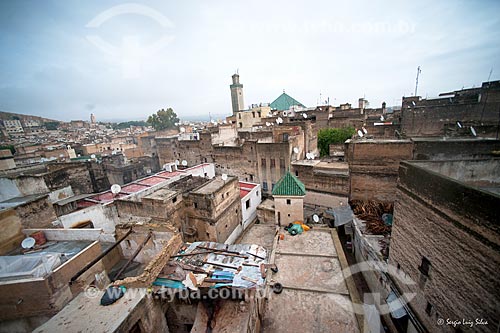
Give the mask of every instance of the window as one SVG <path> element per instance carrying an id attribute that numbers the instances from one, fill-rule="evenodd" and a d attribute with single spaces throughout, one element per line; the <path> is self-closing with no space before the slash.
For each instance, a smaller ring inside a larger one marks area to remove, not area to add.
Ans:
<path id="1" fill-rule="evenodd" d="M 267 182 L 263 182 L 262 185 L 262 187 L 264 191 L 268 191 L 268 186 Z"/>
<path id="2" fill-rule="evenodd" d="M 425 257 L 422 257 L 422 261 L 420 266 L 419 267 L 420 272 L 424 275 L 427 276 L 429 276 L 429 273 L 431 264 L 429 260 Z"/>
<path id="3" fill-rule="evenodd" d="M 252 112 L 252 115 L 254 119 L 255 117 L 255 112 Z"/>
<path id="4" fill-rule="evenodd" d="M 291 205 L 291 199 L 287 199 L 286 202 L 287 205 Z"/>
<path id="5" fill-rule="evenodd" d="M 194 208 L 198 208 L 198 205 L 195 201 L 194 206 Z"/>
<path id="6" fill-rule="evenodd" d="M 177 197 L 175 197 L 172 199 L 172 203 L 176 203 L 177 201 Z"/>
<path id="7" fill-rule="evenodd" d="M 238 114 L 239 119 L 241 119 L 241 113 Z"/>
<path id="8" fill-rule="evenodd" d="M 288 142 L 289 136 L 289 134 L 287 133 L 283 133 L 283 142 Z"/>
<path id="9" fill-rule="evenodd" d="M 263 158 L 261 160 L 261 165 L 262 167 L 266 167 L 266 160 L 267 159 Z"/>
<path id="10" fill-rule="evenodd" d="M 261 118 L 261 112 L 259 110 L 258 115 L 258 117 Z"/>
<path id="11" fill-rule="evenodd" d="M 253 175 L 252 174 L 248 175 L 250 176 L 250 181 L 253 181 Z"/>
<path id="12" fill-rule="evenodd" d="M 239 122 L 239 127 L 242 128 L 242 122 Z"/>
<path id="13" fill-rule="evenodd" d="M 270 159 L 270 167 L 273 168 L 275 167 L 275 159 Z"/>
<path id="14" fill-rule="evenodd" d="M 285 173 L 285 168 L 286 168 L 285 164 L 285 160 L 282 158 L 280 158 L 280 173 L 283 174 Z"/>
<path id="15" fill-rule="evenodd" d="M 256 195 L 258 198 L 259 195 L 259 191 L 256 191 Z"/>
<path id="16" fill-rule="evenodd" d="M 295 171 L 295 176 L 298 177 L 299 175 L 298 170 Z"/>
<path id="17" fill-rule="evenodd" d="M 433 306 L 431 303 L 427 302 L 426 308 L 425 310 L 426 314 L 430 316 L 432 314 Z"/>
<path id="18" fill-rule="evenodd" d="M 272 189 L 274 189 L 275 185 L 276 184 L 272 183 Z"/>
<path id="19" fill-rule="evenodd" d="M 247 210 L 248 209 L 250 208 L 250 199 L 246 200 L 245 205 Z"/>

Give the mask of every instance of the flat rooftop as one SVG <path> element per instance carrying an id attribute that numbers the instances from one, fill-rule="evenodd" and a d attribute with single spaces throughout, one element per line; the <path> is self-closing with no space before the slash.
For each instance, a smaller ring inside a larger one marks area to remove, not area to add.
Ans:
<path id="1" fill-rule="evenodd" d="M 29 195 L 12 198 L 4 201 L 0 202 L 0 210 L 2 210 L 16 207 L 29 202 L 35 201 L 48 195 L 46 194 L 32 194 L 34 195 Z"/>
<path id="2" fill-rule="evenodd" d="M 499 195 L 500 193 L 500 158 L 493 158 L 491 159 L 467 160 L 460 160 L 456 161 L 450 160 L 446 161 L 411 161 L 409 164 L 416 165 L 445 177 L 469 186 L 494 194 Z"/>
<path id="3" fill-rule="evenodd" d="M 221 188 L 226 184 L 234 179 L 236 179 L 236 177 L 230 176 L 228 176 L 227 180 L 223 181 L 221 177 L 217 177 L 210 181 L 206 184 L 200 187 L 191 193 L 202 194 L 211 194 L 215 192 Z"/>
<path id="4" fill-rule="evenodd" d="M 279 269 L 278 273 L 272 275 L 273 280 L 282 284 L 284 288 L 280 295 L 272 294 L 268 302 L 262 326 L 264 332 L 359 332 L 358 323 L 354 313 L 349 293 L 342 270 L 331 229 L 314 227 L 316 228 L 293 237 L 286 232 L 284 240 L 280 240 L 277 244 L 275 262 Z"/>
<path id="5" fill-rule="evenodd" d="M 100 332 L 114 332 L 119 331 L 120 326 L 126 321 L 130 314 L 146 296 L 146 293 L 138 293 L 128 289 L 124 296 L 110 306 L 100 306 L 100 300 L 105 291 L 99 291 L 94 298 L 88 297 L 85 293 L 81 293 L 63 308 L 59 313 L 44 324 L 33 331 L 39 333 L 59 332 L 63 331 L 70 332 L 87 332 L 91 333 Z"/>

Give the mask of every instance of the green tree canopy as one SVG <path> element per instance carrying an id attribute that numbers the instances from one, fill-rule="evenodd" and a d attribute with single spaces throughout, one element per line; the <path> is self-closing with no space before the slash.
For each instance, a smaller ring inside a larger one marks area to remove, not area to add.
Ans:
<path id="1" fill-rule="evenodd" d="M 113 129 L 125 129 L 130 127 L 131 126 L 147 126 L 147 123 L 144 121 L 130 121 L 126 122 L 114 123 L 112 125 Z"/>
<path id="2" fill-rule="evenodd" d="M 176 126 L 175 124 L 179 122 L 179 119 L 175 113 L 172 108 L 167 108 L 167 110 L 162 109 L 148 117 L 147 122 L 149 124 L 157 131 L 167 129 L 175 128 Z"/>
<path id="3" fill-rule="evenodd" d="M 51 121 L 47 122 L 44 122 L 44 125 L 47 130 L 57 130 L 60 124 L 59 122 L 55 121 Z"/>
<path id="4" fill-rule="evenodd" d="M 320 156 L 329 156 L 329 144 L 335 144 L 344 143 L 347 139 L 351 138 L 354 133 L 355 133 L 355 129 L 351 127 L 347 127 L 343 128 L 329 128 L 321 129 L 318 133 L 318 147 L 320 151 Z"/>

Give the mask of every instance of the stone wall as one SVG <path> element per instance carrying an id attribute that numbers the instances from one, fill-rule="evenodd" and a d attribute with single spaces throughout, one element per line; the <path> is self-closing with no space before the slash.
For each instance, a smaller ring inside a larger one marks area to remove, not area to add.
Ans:
<path id="1" fill-rule="evenodd" d="M 413 143 L 409 140 L 385 140 L 363 141 L 354 141 L 348 140 L 347 144 L 346 157 L 349 164 L 350 185 L 349 186 L 349 200 L 361 200 L 394 201 L 395 195 L 399 164 L 400 160 L 410 160 L 413 156 Z"/>
<path id="2" fill-rule="evenodd" d="M 19 247 L 20 243 L 24 238 L 22 231 L 21 233 L 22 227 L 21 221 L 14 210 L 14 209 L 0 211 L 0 228 L 2 231 L 0 234 L 0 255 L 4 255 L 9 252 Z"/>
<path id="3" fill-rule="evenodd" d="M 14 208 L 16 215 L 20 218 L 23 228 L 50 228 L 54 227 L 51 223 L 56 220 L 57 216 L 55 211 L 52 205 L 49 200 L 48 195 L 43 197 L 39 198 L 20 205 Z"/>
<path id="4" fill-rule="evenodd" d="M 317 163 L 292 163 L 292 167 L 291 171 L 303 182 L 307 190 L 310 191 L 320 192 L 335 195 L 344 196 L 348 196 L 349 192 L 349 177 L 348 170 L 337 171 L 323 168 L 317 166 Z M 317 162 L 316 160 L 311 162 Z"/>
<path id="5" fill-rule="evenodd" d="M 296 221 L 304 221 L 303 197 L 290 197 L 274 196 L 275 214 L 275 221 L 283 226 L 285 226 Z"/>
<path id="6" fill-rule="evenodd" d="M 399 268 L 417 284 L 411 285 L 404 284 L 395 279 L 396 283 L 402 292 L 416 292 L 417 296 L 409 303 L 429 332 L 455 332 L 453 326 L 436 326 L 437 318 L 456 320 L 483 318 L 488 321 L 488 325 L 474 327 L 474 331 L 487 332 L 496 332 L 498 325 L 500 297 L 500 281 L 496 278 L 500 260 L 500 243 L 498 206 L 500 202 L 499 197 L 450 180 L 411 163 L 402 163 L 394 213 L 389 263 Z M 423 273 L 421 267 L 424 257 L 430 262 L 429 274 Z"/>
<path id="7" fill-rule="evenodd" d="M 459 132 L 455 135 L 463 135 L 472 136 L 468 130 L 461 131 L 456 124 L 457 120 L 461 122 L 463 126 L 467 127 L 471 125 L 475 127 L 477 132 L 484 135 L 495 136 L 498 122 L 498 108 L 500 105 L 500 81 L 484 82 L 481 88 L 475 88 L 456 91 L 445 97 L 434 99 L 422 99 L 419 97 L 413 97 L 403 98 L 402 109 L 401 130 L 408 136 L 442 136 L 451 132 Z"/>

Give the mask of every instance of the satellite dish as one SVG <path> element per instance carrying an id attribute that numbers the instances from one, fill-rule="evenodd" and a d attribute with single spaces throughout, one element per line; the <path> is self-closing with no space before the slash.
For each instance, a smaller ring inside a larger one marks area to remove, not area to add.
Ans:
<path id="1" fill-rule="evenodd" d="M 299 149 L 296 147 L 294 147 L 293 150 L 294 153 L 298 154 L 299 153 Z"/>
<path id="2" fill-rule="evenodd" d="M 306 113 L 303 113 L 302 115 L 305 120 L 307 117 L 308 117 Z"/>
<path id="3" fill-rule="evenodd" d="M 22 241 L 21 245 L 23 248 L 24 249 L 29 249 L 33 247 L 35 245 L 36 241 L 35 239 L 31 237 L 27 237 Z"/>
<path id="4" fill-rule="evenodd" d="M 380 121 L 384 121 L 385 119 L 383 115 L 380 116 Z"/>
<path id="5" fill-rule="evenodd" d="M 278 117 L 276 121 L 279 125 L 280 124 L 283 123 L 283 119 L 280 117 Z"/>
<path id="6" fill-rule="evenodd" d="M 64 157 L 64 154 L 60 154 L 59 157 L 62 158 Z"/>
<path id="7" fill-rule="evenodd" d="M 459 128 L 462 128 L 463 127 L 460 121 L 457 121 L 456 123 Z"/>
<path id="8" fill-rule="evenodd" d="M 93 159 L 97 158 L 96 157 L 95 153 L 94 155 L 93 153 L 90 157 Z"/>
<path id="9" fill-rule="evenodd" d="M 117 184 L 113 184 L 111 187 L 111 191 L 113 194 L 117 194 L 120 193 L 121 189 L 121 186 Z"/>
<path id="10" fill-rule="evenodd" d="M 267 127 L 271 126 L 271 123 L 267 122 L 266 121 L 266 125 Z"/>
<path id="11" fill-rule="evenodd" d="M 186 160 L 182 160 L 181 164 L 184 166 L 188 166 L 186 165 L 188 164 Z"/>
<path id="12" fill-rule="evenodd" d="M 365 127 L 362 127 L 362 129 L 365 135 L 366 133 L 367 135 L 367 131 Z"/>
<path id="13" fill-rule="evenodd" d="M 223 181 L 226 181 L 228 178 L 227 174 L 222 174 L 221 178 L 222 178 Z"/>
<path id="14" fill-rule="evenodd" d="M 117 153 L 117 151 L 113 150 L 112 153 L 112 155 L 116 155 Z"/>
<path id="15" fill-rule="evenodd" d="M 181 127 L 180 130 L 181 133 L 183 133 L 187 130 L 183 127 Z"/>
<path id="16" fill-rule="evenodd" d="M 474 126 L 473 128 L 471 125 L 470 130 L 472 134 L 472 135 L 476 137 L 477 135 L 477 133 L 475 129 L 474 130 Z"/>
<path id="17" fill-rule="evenodd" d="M 71 146 L 69 145 L 67 145 L 67 149 L 71 149 Z"/>
<path id="18" fill-rule="evenodd" d="M 180 163 L 180 161 L 179 160 L 175 160 L 175 164 L 177 167 Z"/>
<path id="19" fill-rule="evenodd" d="M 359 137 L 363 137 L 364 136 L 363 131 L 359 130 L 357 132 Z"/>
<path id="20" fill-rule="evenodd" d="M 223 124 L 227 124 L 227 121 L 225 120 L 223 120 Z"/>
<path id="21" fill-rule="evenodd" d="M 313 216 L 313 221 L 317 223 L 319 222 L 319 216 L 315 214 Z"/>
<path id="22" fill-rule="evenodd" d="M 413 101 L 412 100 L 412 105 L 415 106 L 417 104 Z"/>

